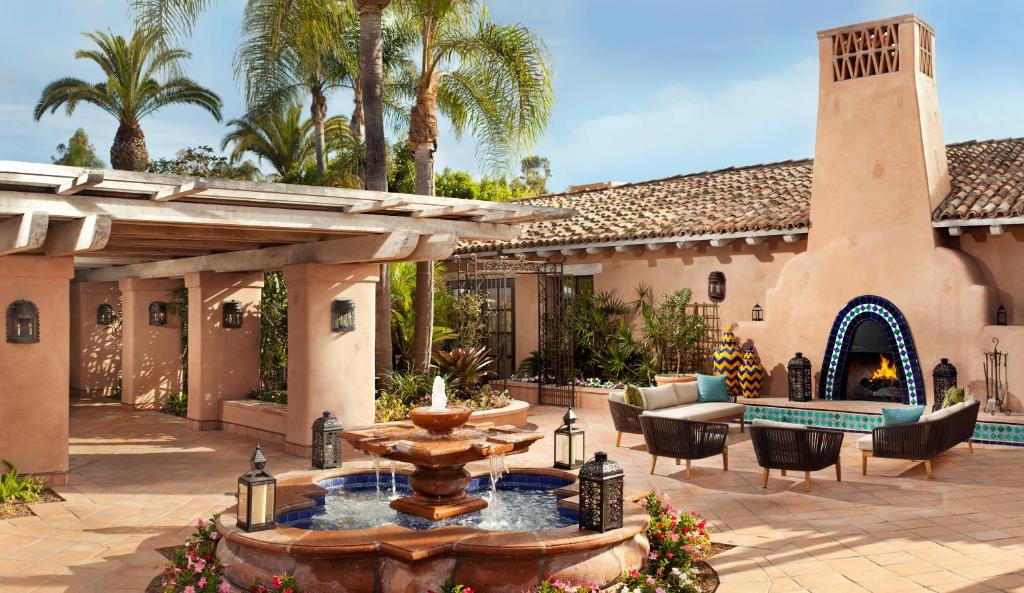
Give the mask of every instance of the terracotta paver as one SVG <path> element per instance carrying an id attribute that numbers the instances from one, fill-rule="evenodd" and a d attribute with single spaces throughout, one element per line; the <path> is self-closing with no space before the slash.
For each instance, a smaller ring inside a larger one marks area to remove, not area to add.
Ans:
<path id="1" fill-rule="evenodd" d="M 722 579 L 720 593 L 859 592 L 949 592 L 1024 591 L 1024 472 L 1020 471 L 1024 450 L 997 446 L 957 447 L 934 462 L 935 476 L 929 481 L 918 463 L 873 458 L 868 477 L 861 477 L 854 435 L 847 435 L 842 457 L 844 482 L 836 483 L 831 469 L 813 474 L 813 491 L 804 493 L 802 477 L 772 474 L 767 489 L 760 488 L 761 474 L 748 439 L 734 428 L 730 438 L 730 471 L 722 472 L 719 458 L 696 461 L 690 481 L 683 478 L 682 467 L 663 462 L 652 476 L 641 436 L 624 435 L 622 448 L 614 448 L 615 435 L 606 411 L 577 410 L 590 452 L 604 449 L 625 468 L 632 489 L 655 489 L 668 492 L 676 507 L 700 512 L 716 526 L 715 540 L 736 546 L 712 560 Z M 186 427 L 184 421 L 158 412 L 130 411 L 108 400 L 84 400 L 71 403 L 71 485 L 57 489 L 66 502 L 35 506 L 38 516 L 0 522 L 0 593 L 56 592 L 83 593 L 142 591 L 165 563 L 156 549 L 181 544 L 198 517 L 207 517 L 232 505 L 237 476 L 246 468 L 255 440 L 226 432 L 197 432 Z M 307 461 L 284 454 L 280 446 L 263 443 L 272 471 L 279 473 L 307 467 Z M 509 459 L 510 465 L 551 465 L 551 438 L 543 439 L 528 454 Z M 529 420 L 548 438 L 557 425 L 564 410 L 535 406 Z"/>

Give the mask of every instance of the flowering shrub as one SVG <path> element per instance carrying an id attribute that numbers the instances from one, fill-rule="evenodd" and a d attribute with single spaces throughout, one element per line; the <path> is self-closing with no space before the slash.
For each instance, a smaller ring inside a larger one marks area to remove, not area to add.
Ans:
<path id="1" fill-rule="evenodd" d="M 163 593 L 230 593 L 231 587 L 224 577 L 222 565 L 216 556 L 216 549 L 220 536 L 215 527 L 216 516 L 206 521 L 201 518 L 197 520 L 195 532 L 186 540 L 184 548 L 177 549 L 163 571 L 162 588 Z M 291 574 L 272 577 L 272 586 L 263 585 L 256 579 L 249 588 L 250 593 L 303 593 L 296 586 Z"/>
<path id="2" fill-rule="evenodd" d="M 593 388 L 614 389 L 620 389 L 625 386 L 625 383 L 618 381 L 606 380 L 594 377 L 587 378 L 575 378 L 575 385 L 578 386 Z"/>
<path id="3" fill-rule="evenodd" d="M 450 577 L 441 586 L 440 590 L 428 589 L 426 593 L 475 593 L 472 588 L 460 584 L 456 584 Z"/>
<path id="4" fill-rule="evenodd" d="M 692 566 L 693 562 L 705 558 L 710 550 L 710 541 L 706 522 L 695 513 L 681 513 L 668 504 L 668 496 L 651 492 L 646 496 L 645 505 L 650 516 L 650 522 L 646 533 L 650 544 L 649 562 L 643 571 L 634 570 L 626 573 L 617 589 L 618 593 L 698 593 L 696 574 Z"/>
<path id="5" fill-rule="evenodd" d="M 532 590 L 532 593 L 599 593 L 598 587 L 593 584 L 574 584 L 570 582 L 561 580 L 549 581 L 545 580 Z"/>
<path id="6" fill-rule="evenodd" d="M 215 528 L 215 517 L 208 521 L 198 520 L 194 534 L 186 540 L 184 548 L 176 550 L 164 570 L 162 584 L 164 593 L 230 593 L 230 586 L 223 578 L 223 568 L 216 557 L 215 552 L 219 535 Z"/>

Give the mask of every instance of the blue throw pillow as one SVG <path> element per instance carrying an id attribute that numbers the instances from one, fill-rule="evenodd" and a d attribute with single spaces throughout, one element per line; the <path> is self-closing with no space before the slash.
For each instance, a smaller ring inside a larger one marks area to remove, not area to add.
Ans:
<path id="1" fill-rule="evenodd" d="M 730 400 L 727 389 L 725 376 L 713 376 L 697 374 L 698 390 L 698 403 L 721 402 L 729 402 Z"/>
<path id="2" fill-rule="evenodd" d="M 916 423 L 920 418 L 924 411 L 924 406 L 915 406 L 917 407 L 893 408 L 883 408 L 882 413 L 883 419 L 882 426 L 893 426 Z"/>

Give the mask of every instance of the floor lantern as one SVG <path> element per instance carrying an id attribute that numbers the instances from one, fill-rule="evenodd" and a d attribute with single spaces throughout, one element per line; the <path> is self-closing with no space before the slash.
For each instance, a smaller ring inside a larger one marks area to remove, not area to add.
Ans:
<path id="1" fill-rule="evenodd" d="M 941 358 L 940 362 L 933 370 L 934 397 L 933 406 L 933 411 L 940 409 L 944 402 L 948 390 L 957 386 L 957 370 L 955 366 L 951 364 L 947 358 Z"/>
<path id="2" fill-rule="evenodd" d="M 790 360 L 787 367 L 788 373 L 789 400 L 803 402 L 810 401 L 812 397 L 811 373 L 811 363 L 801 352 L 797 352 L 794 358 Z"/>
<path id="3" fill-rule="evenodd" d="M 562 469 L 575 469 L 583 465 L 585 454 L 585 434 L 583 430 L 575 426 L 576 416 L 573 410 L 570 406 L 563 417 L 563 423 L 554 433 L 554 467 Z"/>
<path id="4" fill-rule="evenodd" d="M 237 524 L 239 528 L 247 532 L 267 530 L 275 527 L 275 508 L 276 478 L 265 469 L 267 461 L 262 452 L 258 443 L 250 461 L 251 467 L 250 471 L 242 475 L 238 481 L 238 501 Z"/>
<path id="5" fill-rule="evenodd" d="M 342 463 L 342 448 L 340 434 L 343 429 L 341 422 L 329 411 L 324 411 L 322 417 L 316 419 L 312 426 L 312 464 L 315 469 L 327 469 L 341 467 Z"/>
<path id="6" fill-rule="evenodd" d="M 617 463 L 608 459 L 606 452 L 598 451 L 594 458 L 583 465 L 579 473 L 579 524 L 581 528 L 601 532 L 623 527 L 623 487 L 624 473 L 622 467 Z"/>
<path id="7" fill-rule="evenodd" d="M 29 344 L 39 342 L 39 314 L 37 306 L 32 302 L 25 300 L 16 300 L 10 304 L 7 310 L 7 342 L 17 344 Z"/>

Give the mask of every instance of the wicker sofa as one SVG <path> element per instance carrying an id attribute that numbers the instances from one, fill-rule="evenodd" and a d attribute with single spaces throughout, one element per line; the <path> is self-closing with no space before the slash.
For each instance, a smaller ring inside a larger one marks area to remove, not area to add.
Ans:
<path id="1" fill-rule="evenodd" d="M 872 433 L 859 439 L 856 443 L 862 454 L 862 474 L 867 476 L 867 464 L 870 457 L 892 458 L 919 461 L 923 461 L 927 477 L 932 477 L 932 460 L 938 455 L 965 441 L 973 453 L 971 441 L 974 432 L 980 405 L 977 400 L 957 404 L 923 416 L 918 422 L 909 424 L 877 427 Z"/>
<path id="2" fill-rule="evenodd" d="M 812 428 L 801 425 L 759 420 L 755 420 L 750 429 L 750 435 L 759 466 L 763 468 L 763 488 L 767 487 L 770 469 L 780 470 L 784 477 L 787 471 L 804 471 L 805 491 L 811 491 L 811 473 L 835 465 L 836 480 L 841 482 L 841 469 L 840 456 L 844 433 L 837 431 Z"/>
<path id="3" fill-rule="evenodd" d="M 620 446 L 623 433 L 642 435 L 643 431 L 640 421 L 641 415 L 646 415 L 677 420 L 688 420 L 708 422 L 718 422 L 739 419 L 741 433 L 744 429 L 745 405 L 732 402 L 698 402 L 697 386 L 695 382 L 669 383 L 663 386 L 640 389 L 646 401 L 651 403 L 643 408 L 626 403 L 624 391 L 612 391 L 609 395 L 609 406 L 615 428 L 617 432 L 616 446 Z"/>

